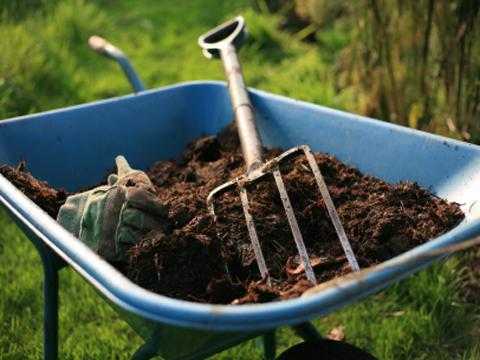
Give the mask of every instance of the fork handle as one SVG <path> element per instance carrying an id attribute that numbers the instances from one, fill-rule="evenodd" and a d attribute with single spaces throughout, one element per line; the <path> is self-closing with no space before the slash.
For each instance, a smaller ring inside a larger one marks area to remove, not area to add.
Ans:
<path id="1" fill-rule="evenodd" d="M 230 44 L 220 49 L 220 54 L 228 82 L 228 87 L 234 113 L 236 123 L 241 145 L 242 151 L 248 172 L 256 169 L 263 164 L 263 154 L 262 145 L 256 125 L 254 110 L 249 98 L 244 81 L 242 72 L 234 46 Z"/>

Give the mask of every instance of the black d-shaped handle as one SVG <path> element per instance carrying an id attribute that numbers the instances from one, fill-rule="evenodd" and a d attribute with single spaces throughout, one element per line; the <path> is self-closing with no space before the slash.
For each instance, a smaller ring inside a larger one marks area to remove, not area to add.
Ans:
<path id="1" fill-rule="evenodd" d="M 203 50 L 203 54 L 208 58 L 220 58 L 220 50 L 230 45 L 234 46 L 237 51 L 240 48 L 248 36 L 248 33 L 243 16 L 238 16 L 233 19 L 226 22 L 212 29 L 199 37 L 198 42 Z"/>

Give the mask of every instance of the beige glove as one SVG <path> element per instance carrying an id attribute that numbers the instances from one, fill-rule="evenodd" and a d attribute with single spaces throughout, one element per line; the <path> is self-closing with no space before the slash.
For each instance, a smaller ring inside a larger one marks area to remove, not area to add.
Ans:
<path id="1" fill-rule="evenodd" d="M 129 249 L 146 233 L 152 230 L 168 231 L 168 207 L 158 200 L 156 190 L 147 175 L 141 171 L 131 169 L 124 156 L 119 156 L 115 159 L 117 167 L 117 174 L 110 175 L 108 179 L 108 185 L 101 186 L 88 191 L 70 196 L 61 208 L 57 217 L 57 221 L 73 234 L 107 260 L 117 262 L 125 262 L 128 258 Z"/>

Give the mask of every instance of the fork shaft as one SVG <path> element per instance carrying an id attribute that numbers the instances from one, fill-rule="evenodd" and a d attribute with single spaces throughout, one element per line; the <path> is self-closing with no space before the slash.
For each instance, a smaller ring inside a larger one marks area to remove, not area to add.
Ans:
<path id="1" fill-rule="evenodd" d="M 259 134 L 256 125 L 254 111 L 247 92 L 235 47 L 232 44 L 221 48 L 220 53 L 228 82 L 228 87 L 242 149 L 242 151 L 247 167 L 248 171 L 257 169 L 263 162 L 262 146 Z"/>

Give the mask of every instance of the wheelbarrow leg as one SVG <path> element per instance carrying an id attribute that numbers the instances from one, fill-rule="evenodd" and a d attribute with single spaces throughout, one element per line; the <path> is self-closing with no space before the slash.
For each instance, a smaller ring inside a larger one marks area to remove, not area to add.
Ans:
<path id="1" fill-rule="evenodd" d="M 147 360 L 152 358 L 156 356 L 157 354 L 154 347 L 148 342 L 147 342 L 140 346 L 132 356 L 132 360 Z"/>
<path id="2" fill-rule="evenodd" d="M 44 275 L 44 286 L 43 290 L 44 294 L 44 347 L 43 351 L 45 360 L 54 360 L 58 359 L 58 271 L 66 265 L 64 261 L 42 242 L 40 240 L 32 241 L 41 257 Z"/>
<path id="3" fill-rule="evenodd" d="M 156 327 L 150 339 L 147 340 L 144 344 L 140 346 L 132 356 L 132 360 L 147 360 L 152 358 L 158 355 L 157 352 L 158 347 L 155 339 L 159 339 L 161 336 L 162 328 L 160 327 Z"/>
<path id="4" fill-rule="evenodd" d="M 58 359 L 58 269 L 55 269 L 52 265 L 47 265 L 44 261 L 44 341 L 44 359 Z"/>
<path id="5" fill-rule="evenodd" d="M 276 345 L 275 330 L 272 331 L 264 334 L 263 337 L 264 359 L 268 360 L 272 360 L 275 358 L 276 354 Z"/>
<path id="6" fill-rule="evenodd" d="M 312 342 L 317 341 L 322 339 L 322 337 L 315 327 L 310 322 L 306 322 L 292 327 L 297 334 L 299 336 L 308 342 Z"/>

